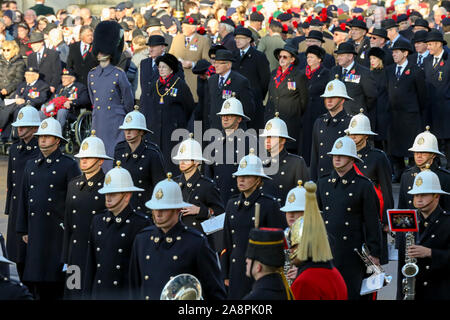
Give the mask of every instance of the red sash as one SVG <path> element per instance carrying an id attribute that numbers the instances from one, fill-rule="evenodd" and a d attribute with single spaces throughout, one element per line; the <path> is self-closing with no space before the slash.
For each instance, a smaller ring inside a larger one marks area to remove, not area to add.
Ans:
<path id="1" fill-rule="evenodd" d="M 380 220 L 382 223 L 383 219 L 383 215 L 384 201 L 381 189 L 381 187 L 379 186 L 374 185 L 374 188 L 377 196 L 379 200 L 380 206 Z M 354 163 L 353 166 L 355 170 L 358 175 L 364 176 L 364 175 Z"/>

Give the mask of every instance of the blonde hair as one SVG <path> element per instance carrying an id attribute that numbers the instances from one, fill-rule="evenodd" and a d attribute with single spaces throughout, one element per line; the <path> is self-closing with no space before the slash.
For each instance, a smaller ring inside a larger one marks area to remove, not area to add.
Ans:
<path id="1" fill-rule="evenodd" d="M 141 29 L 142 28 L 146 25 L 146 21 L 142 14 L 138 13 L 134 13 L 132 16 L 132 17 L 134 20 L 137 28 Z"/>
<path id="2" fill-rule="evenodd" d="M 2 45 L 2 49 L 10 49 L 11 51 L 11 57 L 13 57 L 19 54 L 20 49 L 16 41 L 14 40 L 10 40 L 8 41 L 4 41 Z"/>
<path id="3" fill-rule="evenodd" d="M 132 39 L 132 43 L 135 50 L 135 54 L 137 52 L 139 52 L 147 48 L 146 43 L 147 41 L 145 36 L 143 35 L 138 35 Z"/>
<path id="4" fill-rule="evenodd" d="M 325 262 L 333 259 L 332 254 L 327 235 L 326 228 L 318 207 L 316 196 L 317 185 L 312 182 L 307 182 L 304 186 L 306 190 L 305 199 L 305 204 L 303 228 L 302 235 L 297 250 L 297 258 L 302 261 L 306 261 L 310 259 L 314 262 Z"/>

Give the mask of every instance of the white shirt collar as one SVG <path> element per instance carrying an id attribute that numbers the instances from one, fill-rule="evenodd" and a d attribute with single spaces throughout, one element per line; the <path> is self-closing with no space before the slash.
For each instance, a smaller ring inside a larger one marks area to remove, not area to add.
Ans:
<path id="1" fill-rule="evenodd" d="M 444 49 L 443 48 L 439 56 L 437 56 L 438 58 L 437 62 L 438 61 L 440 61 L 441 60 L 444 53 Z M 433 60 L 435 58 L 433 55 Z"/>
<path id="2" fill-rule="evenodd" d="M 427 49 L 425 52 L 421 54 L 419 53 L 418 52 L 418 56 L 421 55 L 423 59 L 427 57 L 429 55 L 429 51 Z"/>
<path id="3" fill-rule="evenodd" d="M 355 65 L 355 61 L 353 61 L 350 65 L 344 68 L 345 67 L 342 67 L 343 71 L 344 69 L 347 70 L 348 73 L 354 66 Z"/>
<path id="4" fill-rule="evenodd" d="M 30 86 L 33 86 L 38 80 L 38 79 L 29 84 L 26 85 Z"/>
<path id="5" fill-rule="evenodd" d="M 244 55 L 247 53 L 250 48 L 250 44 L 247 48 L 242 50 L 242 49 L 239 51 L 244 51 Z"/>
<path id="6" fill-rule="evenodd" d="M 403 73 L 403 72 L 406 67 L 408 63 L 408 59 L 405 59 L 405 62 L 403 64 L 399 65 L 397 63 L 396 68 L 396 73 L 398 68 L 400 65 L 401 69 L 401 73 Z"/>
<path id="7" fill-rule="evenodd" d="M 224 75 L 223 76 L 224 80 L 226 80 L 231 72 L 231 70 L 230 70 Z M 220 83 L 220 79 L 221 75 L 219 75 L 219 81 Z"/>

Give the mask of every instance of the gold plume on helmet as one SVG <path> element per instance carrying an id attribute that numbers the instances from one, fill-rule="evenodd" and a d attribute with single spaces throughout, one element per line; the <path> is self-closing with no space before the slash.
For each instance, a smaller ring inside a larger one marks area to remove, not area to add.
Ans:
<path id="1" fill-rule="evenodd" d="M 296 256 L 301 261 L 306 261 L 310 259 L 314 262 L 323 262 L 331 260 L 333 258 L 327 235 L 326 228 L 318 207 L 316 196 L 317 185 L 312 182 L 307 182 L 304 186 L 306 190 L 305 199 L 305 208 L 303 218 L 303 228 L 300 240 L 296 250 Z"/>

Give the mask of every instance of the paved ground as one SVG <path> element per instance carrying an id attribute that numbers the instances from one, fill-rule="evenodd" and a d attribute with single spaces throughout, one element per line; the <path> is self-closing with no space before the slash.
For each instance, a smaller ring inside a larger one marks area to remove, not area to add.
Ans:
<path id="1" fill-rule="evenodd" d="M 5 206 L 6 190 L 7 161 L 7 157 L 3 156 L 0 156 L 0 231 L 6 238 L 7 222 L 7 217 L 3 214 Z M 380 300 L 391 300 L 395 299 L 396 291 L 396 285 L 397 261 L 391 261 L 388 265 L 384 266 L 385 271 L 393 277 L 391 284 L 379 291 L 378 298 Z M 394 184 L 393 188 L 394 192 L 394 199 L 398 199 L 397 198 L 399 186 Z"/>

